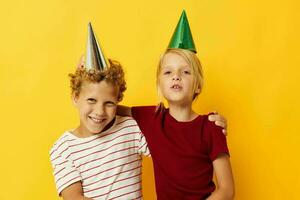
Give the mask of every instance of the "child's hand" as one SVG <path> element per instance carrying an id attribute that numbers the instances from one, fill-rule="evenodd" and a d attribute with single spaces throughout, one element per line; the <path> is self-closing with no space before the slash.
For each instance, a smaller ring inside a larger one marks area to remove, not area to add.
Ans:
<path id="1" fill-rule="evenodd" d="M 84 62 L 84 56 L 83 54 L 80 58 L 80 59 L 77 65 L 77 68 L 84 68 L 85 63 Z"/>
<path id="2" fill-rule="evenodd" d="M 209 115 L 208 119 L 211 121 L 215 122 L 216 125 L 222 127 L 223 129 L 222 131 L 224 135 L 227 135 L 227 122 L 226 118 L 221 115 L 220 116 L 217 112 L 213 112 L 214 114 Z"/>

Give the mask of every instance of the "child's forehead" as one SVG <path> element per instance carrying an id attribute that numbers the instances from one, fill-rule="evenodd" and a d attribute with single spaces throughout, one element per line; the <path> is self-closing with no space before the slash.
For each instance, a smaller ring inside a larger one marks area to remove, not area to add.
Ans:
<path id="1" fill-rule="evenodd" d="M 164 62 L 166 63 L 162 63 L 161 68 L 161 70 L 174 70 L 172 69 L 176 70 L 189 69 L 191 69 L 191 67 L 188 63 L 182 62 Z"/>
<path id="2" fill-rule="evenodd" d="M 96 93 L 102 93 L 102 94 L 107 92 L 116 91 L 118 90 L 118 87 L 115 85 L 107 81 L 103 80 L 102 80 L 98 82 L 84 81 L 83 80 L 81 87 L 81 91 L 91 92 Z"/>
<path id="3" fill-rule="evenodd" d="M 175 65 L 185 66 L 189 66 L 189 63 L 187 59 L 181 55 L 177 53 L 169 52 L 165 54 L 163 58 L 161 64 L 162 62 L 162 66 Z"/>

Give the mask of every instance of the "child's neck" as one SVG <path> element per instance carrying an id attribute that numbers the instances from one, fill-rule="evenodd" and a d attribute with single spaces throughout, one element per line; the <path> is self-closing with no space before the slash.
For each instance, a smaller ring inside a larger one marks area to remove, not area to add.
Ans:
<path id="1" fill-rule="evenodd" d="M 197 117 L 199 115 L 192 110 L 192 105 L 179 105 L 169 104 L 169 111 L 170 115 L 178 121 L 183 122 L 191 121 Z"/>

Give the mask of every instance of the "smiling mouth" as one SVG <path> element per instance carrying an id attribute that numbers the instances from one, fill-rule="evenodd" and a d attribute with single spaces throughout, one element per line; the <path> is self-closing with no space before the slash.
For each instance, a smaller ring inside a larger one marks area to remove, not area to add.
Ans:
<path id="1" fill-rule="evenodd" d="M 105 120 L 105 118 L 101 119 L 96 118 L 92 117 L 89 116 L 90 119 L 94 122 L 99 124 L 100 123 L 104 122 Z"/>

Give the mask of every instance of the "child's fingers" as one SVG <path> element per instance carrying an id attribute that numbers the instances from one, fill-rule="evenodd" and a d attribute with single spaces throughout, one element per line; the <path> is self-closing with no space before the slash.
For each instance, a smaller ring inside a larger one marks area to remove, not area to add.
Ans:
<path id="1" fill-rule="evenodd" d="M 219 126 L 223 128 L 222 131 L 222 133 L 226 136 L 228 135 L 227 130 L 227 123 L 225 118 L 219 115 L 209 115 L 209 120 L 214 122 L 217 126 Z"/>
<path id="2" fill-rule="evenodd" d="M 209 121 L 216 121 L 216 115 L 214 114 L 210 114 L 208 117 Z"/>
<path id="3" fill-rule="evenodd" d="M 215 123 L 218 127 L 219 126 L 223 128 L 227 128 L 225 127 L 226 125 L 224 122 L 220 121 L 215 121 Z"/>
<path id="4" fill-rule="evenodd" d="M 219 115 L 215 113 L 214 114 L 210 114 L 208 117 L 210 121 L 223 121 L 222 117 Z"/>
<path id="5" fill-rule="evenodd" d="M 222 129 L 223 134 L 226 136 L 228 135 L 228 133 L 226 129 Z"/>
<path id="6" fill-rule="evenodd" d="M 227 127 L 227 122 L 226 118 L 225 118 L 222 116 L 218 114 L 211 114 L 213 115 L 209 115 L 209 120 L 215 122 L 219 122 L 223 124 L 222 127 L 226 129 Z"/>

